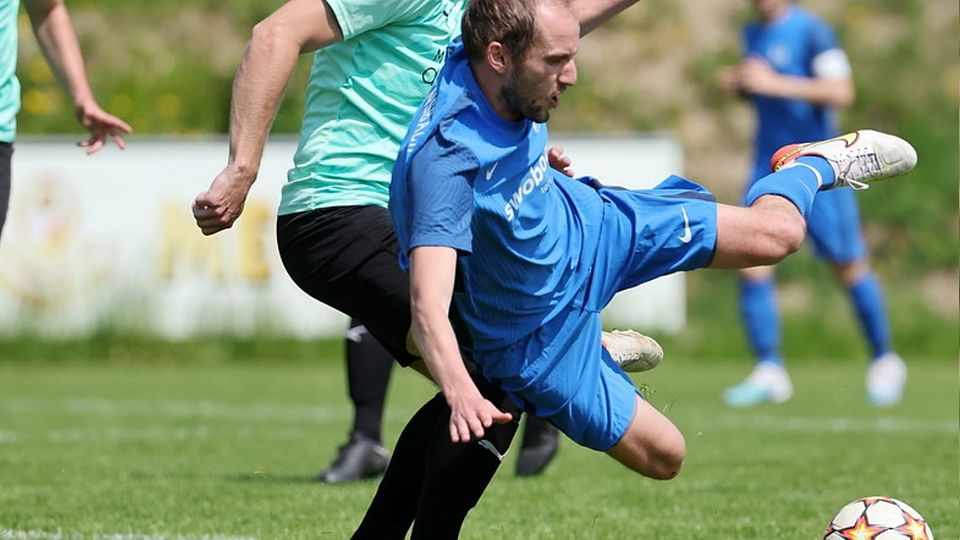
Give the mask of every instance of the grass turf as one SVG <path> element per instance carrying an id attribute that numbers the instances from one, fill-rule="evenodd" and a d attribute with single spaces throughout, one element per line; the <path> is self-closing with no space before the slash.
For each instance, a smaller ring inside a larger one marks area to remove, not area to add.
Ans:
<path id="1" fill-rule="evenodd" d="M 0 363 L 0 539 L 31 538 L 125 539 L 346 538 L 358 522 L 375 489 L 375 481 L 335 487 L 313 483 L 312 476 L 328 462 L 344 438 L 350 422 L 341 361 L 330 359 L 311 364 L 258 362 L 245 364 L 197 365 L 179 363 Z M 792 363 L 796 397 L 785 405 L 739 410 L 723 407 L 718 396 L 724 386 L 738 381 L 749 367 L 744 362 L 702 361 L 669 357 L 662 366 L 641 380 L 654 388 L 650 400 L 667 413 L 687 436 L 688 459 L 681 476 L 667 483 L 639 478 L 608 458 L 564 440 L 558 458 L 541 478 L 520 480 L 512 475 L 512 454 L 464 527 L 462 538 L 585 539 L 655 538 L 660 539 L 814 539 L 843 504 L 861 496 L 881 494 L 899 498 L 916 507 L 930 522 L 938 538 L 960 537 L 960 489 L 958 485 L 958 367 L 950 360 L 913 359 L 905 403 L 887 410 L 866 406 L 862 388 L 864 365 L 849 361 Z M 433 393 L 431 387 L 410 372 L 396 370 L 385 425 L 385 439 L 392 442 L 413 410 Z"/>

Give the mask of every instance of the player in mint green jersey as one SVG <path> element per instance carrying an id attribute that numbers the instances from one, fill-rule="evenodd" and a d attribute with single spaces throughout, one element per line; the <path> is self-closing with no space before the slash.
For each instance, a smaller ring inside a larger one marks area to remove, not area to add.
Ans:
<path id="1" fill-rule="evenodd" d="M 229 163 L 207 192 L 198 196 L 195 212 L 202 231 L 209 235 L 229 226 L 240 214 L 249 187 L 255 179 L 266 135 L 282 92 L 299 54 L 314 51 L 298 148 L 282 192 L 277 231 L 280 254 L 290 276 L 305 293 L 353 317 L 346 338 L 348 386 L 355 413 L 349 439 L 331 465 L 319 475 L 322 482 L 338 483 L 379 475 L 386 468 L 387 452 L 381 442 L 382 415 L 393 358 L 405 366 L 416 359 L 404 349 L 409 321 L 406 282 L 398 271 L 392 229 L 385 212 L 391 168 L 410 117 L 425 95 L 442 64 L 446 45 L 458 34 L 463 0 L 292 0 L 255 27 L 234 86 Z"/>
<path id="2" fill-rule="evenodd" d="M 69 13 L 62 0 L 24 0 L 24 5 L 39 43 L 51 68 L 73 101 L 78 120 L 90 133 L 90 138 L 77 144 L 91 154 L 101 149 L 108 137 L 112 138 L 120 148 L 124 147 L 123 133 L 129 133 L 133 130 L 126 122 L 103 111 L 94 98 L 87 79 L 83 60 Z M 20 107 L 20 85 L 16 75 L 18 40 L 17 29 L 18 1 L 8 0 L 0 3 L 0 233 L 3 227 L 9 200 L 11 180 L 11 161 L 17 125 L 16 116 Z"/>

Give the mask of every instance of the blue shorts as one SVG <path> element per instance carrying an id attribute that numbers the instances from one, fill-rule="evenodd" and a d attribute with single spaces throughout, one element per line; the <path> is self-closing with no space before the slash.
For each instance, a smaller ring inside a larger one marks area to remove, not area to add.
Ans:
<path id="1" fill-rule="evenodd" d="M 858 204 L 854 190 L 845 187 L 818 193 L 807 222 L 807 234 L 813 244 L 815 255 L 822 260 L 835 264 L 843 264 L 863 260 L 867 254 L 866 244 L 862 234 Z M 755 165 L 754 179 L 746 186 L 745 194 L 755 182 L 769 173 L 769 163 Z"/>
<path id="2" fill-rule="evenodd" d="M 634 415 L 638 393 L 631 380 L 613 361 L 600 342 L 602 329 L 600 312 L 617 292 L 670 273 L 704 267 L 712 258 L 716 243 L 716 204 L 711 194 L 700 186 L 678 177 L 671 177 L 652 190 L 599 189 L 604 209 L 597 253 L 589 279 L 574 302 L 532 334 L 502 350 L 476 352 L 475 359 L 487 378 L 500 386 L 522 407 L 551 422 L 578 444 L 605 452 L 617 443 L 625 433 Z"/>

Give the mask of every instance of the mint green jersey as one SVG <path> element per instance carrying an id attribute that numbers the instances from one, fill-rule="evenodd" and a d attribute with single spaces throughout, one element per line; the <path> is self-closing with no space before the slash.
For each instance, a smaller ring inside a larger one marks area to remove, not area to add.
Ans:
<path id="1" fill-rule="evenodd" d="M 343 33 L 344 40 L 321 49 L 314 54 L 298 148 L 282 193 L 279 214 L 284 215 L 323 207 L 366 205 L 387 206 L 391 171 L 399 149 L 399 144 L 414 113 L 428 92 L 443 63 L 447 45 L 459 34 L 465 0 L 324 0 L 334 13 Z"/>
<path id="2" fill-rule="evenodd" d="M 20 85 L 16 75 L 18 37 L 17 28 L 17 18 L 20 0 L 0 0 L 0 142 L 13 143 L 16 130 L 16 115 L 20 107 Z"/>

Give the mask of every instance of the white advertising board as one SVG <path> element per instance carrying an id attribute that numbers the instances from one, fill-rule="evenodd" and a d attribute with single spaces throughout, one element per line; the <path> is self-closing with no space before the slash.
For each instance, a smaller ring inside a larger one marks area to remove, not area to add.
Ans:
<path id="1" fill-rule="evenodd" d="M 226 162 L 227 146 L 223 140 L 133 140 L 124 152 L 111 147 L 89 158 L 63 139 L 18 140 L 13 163 L 13 188 L 7 221 L 0 244 L 0 335 L 27 333 L 54 336 L 82 336 L 101 329 L 147 333 L 175 339 L 208 334 L 251 335 L 261 333 L 309 338 L 342 334 L 347 318 L 303 294 L 286 275 L 276 250 L 275 225 L 279 193 L 296 146 L 295 139 L 269 141 L 259 177 L 250 194 L 243 215 L 231 230 L 207 238 L 200 234 L 191 217 L 190 206 L 194 197 L 207 187 Z M 564 146 L 578 174 L 590 173 L 606 183 L 648 188 L 669 174 L 681 171 L 682 155 L 678 143 L 666 135 L 622 138 L 557 137 L 555 142 Z M 620 294 L 605 313 L 609 325 L 677 331 L 685 324 L 683 276 L 673 275 Z"/>

